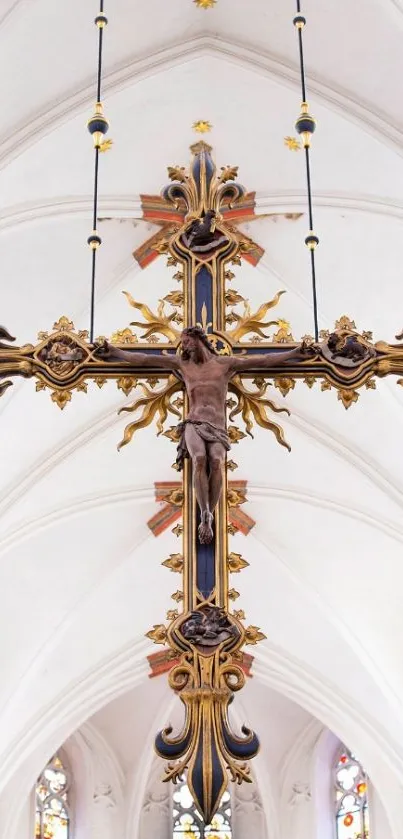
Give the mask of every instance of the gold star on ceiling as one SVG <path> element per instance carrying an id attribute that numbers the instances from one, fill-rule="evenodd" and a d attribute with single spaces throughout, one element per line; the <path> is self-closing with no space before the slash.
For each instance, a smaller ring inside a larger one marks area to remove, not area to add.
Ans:
<path id="1" fill-rule="evenodd" d="M 209 8 L 213 8 L 217 1 L 218 0 L 193 0 L 193 1 L 199 9 L 200 8 L 207 9 Z"/>
<path id="2" fill-rule="evenodd" d="M 301 150 L 301 146 L 300 142 L 294 137 L 288 136 L 284 138 L 284 143 L 288 148 L 289 150 L 296 151 Z"/>
<path id="3" fill-rule="evenodd" d="M 212 130 L 212 124 L 207 120 L 199 120 L 195 122 L 194 122 L 192 126 L 192 127 L 195 132 L 203 134 L 208 132 Z"/>

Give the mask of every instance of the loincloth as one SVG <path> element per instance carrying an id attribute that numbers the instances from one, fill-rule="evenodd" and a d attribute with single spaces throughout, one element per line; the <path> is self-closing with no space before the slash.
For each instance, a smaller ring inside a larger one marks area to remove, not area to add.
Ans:
<path id="1" fill-rule="evenodd" d="M 207 421 L 186 420 L 178 424 L 177 429 L 180 436 L 177 451 L 176 463 L 179 471 L 183 470 L 184 460 L 190 456 L 185 439 L 185 433 L 186 425 L 189 424 L 193 426 L 200 437 L 207 443 L 221 443 L 227 452 L 231 449 L 230 439 L 226 430 L 218 427 Z"/>

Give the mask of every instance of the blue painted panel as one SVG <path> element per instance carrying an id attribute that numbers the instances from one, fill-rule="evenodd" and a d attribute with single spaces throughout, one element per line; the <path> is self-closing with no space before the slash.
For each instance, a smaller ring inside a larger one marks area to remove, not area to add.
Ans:
<path id="1" fill-rule="evenodd" d="M 212 543 L 208 545 L 201 545 L 197 540 L 197 561 L 196 582 L 197 588 L 206 600 L 215 587 L 215 538 Z M 200 524 L 200 515 L 198 511 L 197 524 Z"/>
<path id="2" fill-rule="evenodd" d="M 207 309 L 207 323 L 213 323 L 213 300 L 212 277 L 207 267 L 203 265 L 198 272 L 196 278 L 196 322 L 202 323 L 202 312 L 203 304 L 205 304 Z"/>

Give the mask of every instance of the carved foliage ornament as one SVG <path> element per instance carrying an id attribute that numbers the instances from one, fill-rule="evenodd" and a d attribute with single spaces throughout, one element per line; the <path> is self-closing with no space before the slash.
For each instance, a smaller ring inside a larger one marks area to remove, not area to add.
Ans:
<path id="1" fill-rule="evenodd" d="M 193 159 L 190 168 L 170 167 L 170 183 L 161 196 L 148 198 L 162 229 L 142 253 L 143 266 L 151 256 L 164 253 L 179 285 L 159 301 L 156 312 L 126 292 L 127 303 L 142 317 L 115 333 L 114 340 L 123 346 L 132 344 L 151 355 L 178 352 L 182 327 L 201 323 L 213 347 L 221 354 L 242 353 L 250 360 L 250 373 L 232 379 L 228 434 L 232 443 L 238 443 L 257 424 L 272 431 L 281 445 L 288 447 L 281 428 L 270 417 L 283 411 L 267 398 L 267 381 L 253 371 L 254 344 L 267 354 L 294 345 L 290 325 L 282 316 L 268 320 L 268 313 L 279 304 L 283 291 L 253 311 L 248 301 L 230 284 L 235 277 L 232 267 L 246 259 L 256 265 L 262 250 L 235 227 L 239 220 L 254 217 L 254 197 L 235 181 L 238 167 L 225 166 L 218 172 L 207 144 L 200 141 L 192 147 Z M 234 693 L 242 687 L 245 679 L 238 662 L 242 646 L 265 639 L 258 626 L 243 626 L 243 609 L 232 612 L 230 602 L 239 597 L 239 591 L 229 587 L 228 574 L 238 572 L 248 564 L 240 555 L 227 550 L 227 533 L 237 530 L 228 520 L 226 503 L 221 510 L 223 527 L 217 530 L 217 553 L 208 554 L 213 581 L 204 594 L 195 576 L 199 555 L 188 536 L 195 523 L 189 520 L 193 490 L 191 480 L 184 482 L 183 497 L 176 496 L 177 504 L 184 504 L 183 524 L 177 524 L 172 533 L 185 536 L 183 549 L 164 563 L 169 570 L 183 573 L 183 583 L 172 596 L 178 607 L 169 610 L 169 624 L 156 623 L 147 636 L 157 644 L 167 644 L 178 662 L 170 674 L 170 684 L 184 702 L 186 717 L 183 731 L 176 737 L 169 728 L 157 735 L 157 752 L 169 761 L 167 779 L 177 780 L 187 768 L 189 785 L 198 807 L 208 824 L 227 783 L 227 766 L 234 780 L 249 780 L 247 762 L 259 747 L 256 735 L 244 727 L 241 737 L 231 731 L 227 712 Z M 111 377 L 126 395 L 139 386 L 141 392 L 125 410 L 134 416 L 127 426 L 121 446 L 129 443 L 136 431 L 157 419 L 157 431 L 162 434 L 168 415 L 183 420 L 183 382 L 163 369 L 157 380 L 152 365 L 146 374 L 136 363 L 104 362 L 84 331 L 75 332 L 73 322 L 64 317 L 54 325 L 54 332 L 40 334 L 38 346 L 13 347 L 12 337 L 3 326 L 0 331 L 0 396 L 10 384 L 6 376 L 36 377 L 37 390 L 51 389 L 52 399 L 62 408 L 71 400 L 73 389 L 86 392 L 88 380 L 100 387 Z M 345 408 L 356 401 L 360 386 L 373 387 L 375 375 L 403 374 L 403 345 L 373 344 L 370 332 L 359 333 L 354 322 L 343 316 L 306 361 L 287 366 L 287 376 L 268 367 L 266 373 L 284 396 L 300 378 L 310 387 L 319 379 L 323 390 L 335 388 Z M 240 492 L 231 498 L 235 509 L 244 502 Z M 177 441 L 176 427 L 164 432 L 169 439 Z M 245 431 L 232 424 L 239 416 L 244 421 Z M 245 378 L 252 379 L 255 390 L 245 384 Z M 141 330 L 140 339 L 132 328 Z"/>

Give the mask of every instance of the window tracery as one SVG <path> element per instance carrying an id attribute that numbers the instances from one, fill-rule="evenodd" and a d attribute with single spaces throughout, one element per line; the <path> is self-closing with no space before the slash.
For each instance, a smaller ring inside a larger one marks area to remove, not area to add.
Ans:
<path id="1" fill-rule="evenodd" d="M 69 774 L 58 753 L 49 762 L 38 779 L 35 790 L 35 839 L 70 839 L 69 787 L 70 783 Z"/>
<path id="2" fill-rule="evenodd" d="M 361 764 L 351 752 L 343 746 L 337 756 L 334 772 L 334 783 L 336 810 L 336 833 L 337 839 L 370 839 L 368 801 L 368 778 Z"/>
<path id="3" fill-rule="evenodd" d="M 219 808 L 210 825 L 206 826 L 194 803 L 187 784 L 183 783 L 173 792 L 173 839 L 232 839 L 231 816 L 231 797 L 227 790 L 222 797 Z"/>

